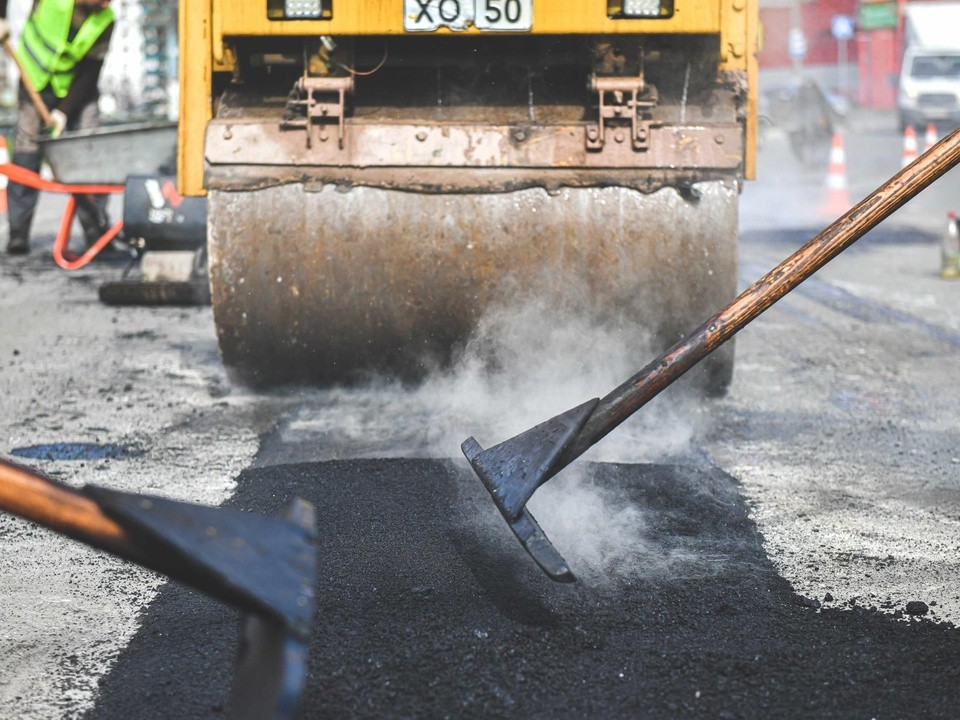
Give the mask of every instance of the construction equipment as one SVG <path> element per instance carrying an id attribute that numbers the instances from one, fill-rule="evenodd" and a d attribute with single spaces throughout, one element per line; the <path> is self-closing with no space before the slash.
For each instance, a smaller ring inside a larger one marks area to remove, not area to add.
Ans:
<path id="1" fill-rule="evenodd" d="M 159 173 L 163 164 L 172 165 L 176 152 L 177 128 L 174 122 L 141 122 L 107 127 L 55 133 L 39 140 L 45 159 L 57 181 L 45 180 L 35 173 L 7 162 L 0 164 L 0 173 L 34 189 L 69 194 L 54 248 L 54 260 L 65 269 L 76 269 L 84 266 L 120 236 L 141 260 L 141 277 L 137 280 L 108 283 L 99 291 L 102 301 L 114 304 L 209 304 L 209 290 L 204 266 L 201 271 L 199 260 L 205 266 L 206 198 L 184 198 L 177 193 L 174 178 Z M 81 203 L 97 212 L 102 212 L 91 197 L 124 193 L 124 219 L 111 227 L 79 256 L 68 250 L 71 227 L 77 204 Z M 25 72 L 8 36 L 3 36 L 0 43 L 20 71 L 21 82 L 45 127 L 52 130 L 52 114 Z M 91 163 L 91 158 L 106 158 L 107 162 Z"/>
<path id="2" fill-rule="evenodd" d="M 122 222 L 115 223 L 105 231 L 103 235 L 78 256 L 68 250 L 71 229 L 78 202 L 93 203 L 92 196 L 104 196 L 123 192 L 123 186 L 115 184 L 92 184 L 88 183 L 68 184 L 45 179 L 38 174 L 26 168 L 8 162 L 0 164 L 0 173 L 12 181 L 38 190 L 69 195 L 61 217 L 60 226 L 54 242 L 53 255 L 55 262 L 61 267 L 68 270 L 80 268 L 87 264 L 100 252 L 113 241 L 122 228 Z"/>
<path id="3" fill-rule="evenodd" d="M 511 528 L 529 554 L 553 580 L 571 583 L 575 576 L 525 506 L 537 488 L 546 482 L 789 292 L 942 175 L 960 163 L 960 129 L 956 130 L 864 199 L 697 328 L 603 398 L 590 400 L 485 451 L 472 436 L 462 443 L 462 450 Z"/>
<path id="4" fill-rule="evenodd" d="M 66 194 L 67 199 L 53 248 L 54 261 L 62 268 L 72 270 L 84 267 L 116 239 L 122 238 L 132 260 L 140 259 L 140 279 L 106 283 L 100 290 L 101 299 L 112 304 L 209 304 L 205 257 L 206 198 L 183 198 L 176 192 L 175 178 L 156 174 L 125 176 L 115 167 L 107 172 L 90 172 L 91 181 L 80 180 L 57 151 L 61 142 L 73 142 L 73 132 L 47 143 L 53 150 L 50 155 L 57 168 L 69 167 L 71 171 L 65 172 L 68 182 L 46 180 L 36 173 L 8 162 L 0 164 L 0 174 L 16 182 L 42 191 Z M 123 193 L 123 219 L 113 224 L 101 237 L 78 255 L 68 249 L 74 215 L 79 202 L 92 203 L 91 197 Z M 96 134 L 85 133 L 84 143 L 115 145 L 117 136 L 136 137 L 140 130 L 135 124 L 111 129 Z"/>
<path id="5" fill-rule="evenodd" d="M 316 539 L 313 505 L 298 498 L 293 501 L 285 521 L 222 508 L 214 508 L 92 486 L 79 491 L 22 466 L 0 459 L 0 509 L 189 585 L 243 610 L 247 616 L 231 698 L 232 718 L 279 720 L 293 718 L 306 673 L 306 653 L 313 619 Z"/>
<path id="6" fill-rule="evenodd" d="M 128 176 L 124 184 L 123 203 L 123 223 L 124 239 L 139 257 L 139 271 L 137 275 L 106 282 L 99 287 L 99 299 L 107 305 L 172 305 L 185 306 L 210 305 L 210 297 L 206 263 L 206 197 L 183 197 L 177 192 L 175 176 L 155 174 Z"/>
<path id="7" fill-rule="evenodd" d="M 122 124 L 68 132 L 42 141 L 44 155 L 55 177 L 63 184 L 109 183 L 123 194 L 123 218 L 114 227 L 134 257 L 140 260 L 140 279 L 107 283 L 100 291 L 101 299 L 115 304 L 155 303 L 164 299 L 203 300 L 209 297 L 205 272 L 193 271 L 201 258 L 205 261 L 206 198 L 184 198 L 177 192 L 175 178 L 170 174 L 176 152 L 177 124 L 169 121 L 149 121 Z M 68 265 L 58 259 L 56 249 L 66 244 L 69 234 L 69 223 L 65 217 L 55 249 L 55 258 L 62 267 L 73 269 L 89 262 L 95 253 L 88 252 Z M 110 162 L 91 164 L 90 158 L 111 158 Z"/>
<path id="8" fill-rule="evenodd" d="M 223 360 L 243 382 L 346 382 L 374 370 L 410 379 L 449 359 L 489 308 L 537 299 L 560 314 L 578 313 L 618 328 L 637 350 L 681 337 L 702 315 L 735 295 L 739 189 L 753 173 L 756 124 L 756 1 L 738 0 L 205 0 L 180 6 L 181 83 L 178 175 L 183 195 L 209 194 L 209 270 L 214 314 Z M 733 357 L 730 347 L 709 361 L 701 384 L 721 393 L 731 377 Z"/>
<path id="9" fill-rule="evenodd" d="M 176 148 L 176 124 L 168 122 L 143 122 L 103 127 L 91 130 L 69 131 L 57 137 L 41 140 L 46 158 L 57 180 L 46 180 L 36 173 L 9 163 L 0 163 L 0 173 L 16 182 L 44 191 L 67 194 L 68 198 L 53 249 L 54 260 L 62 269 L 73 270 L 84 267 L 116 239 L 128 250 L 131 263 L 122 280 L 105 282 L 99 289 L 100 301 L 114 305 L 210 305 L 210 297 L 206 269 L 206 197 L 182 197 L 177 190 L 175 176 L 163 172 L 172 166 Z M 74 215 L 78 202 L 92 203 L 91 196 L 123 193 L 123 217 L 82 253 L 74 254 L 68 248 Z M 90 157 L 110 157 L 112 162 L 90 165 Z M 138 277 L 126 277 L 137 260 L 139 269 Z"/>

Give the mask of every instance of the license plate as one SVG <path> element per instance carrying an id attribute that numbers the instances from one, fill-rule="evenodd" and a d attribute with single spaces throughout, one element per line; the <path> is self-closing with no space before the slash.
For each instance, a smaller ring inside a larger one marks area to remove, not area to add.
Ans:
<path id="1" fill-rule="evenodd" d="M 447 27 L 454 30 L 464 30 L 471 23 L 481 31 L 518 32 L 526 32 L 532 29 L 532 0 L 404 0 L 404 29 L 409 32 L 425 32 L 434 31 L 441 27 Z"/>

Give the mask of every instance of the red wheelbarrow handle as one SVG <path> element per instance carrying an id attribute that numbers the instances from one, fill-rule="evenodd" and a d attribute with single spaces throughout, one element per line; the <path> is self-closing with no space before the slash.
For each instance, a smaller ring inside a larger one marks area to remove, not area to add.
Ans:
<path id="1" fill-rule="evenodd" d="M 14 182 L 39 190 L 64 194 L 91 194 L 95 195 L 120 193 L 124 191 L 124 185 L 112 184 L 70 184 L 44 179 L 37 173 L 12 163 L 0 163 L 0 174 L 5 175 Z"/>
<path id="2" fill-rule="evenodd" d="M 123 227 L 123 221 L 117 222 L 81 255 L 75 255 L 67 249 L 70 231 L 75 213 L 78 195 L 102 195 L 123 193 L 124 185 L 104 184 L 68 184 L 44 179 L 37 173 L 12 163 L 0 163 L 0 173 L 6 176 L 13 182 L 38 190 L 69 195 L 53 247 L 53 257 L 58 266 L 68 270 L 74 270 L 85 266 L 105 247 L 113 240 Z"/>

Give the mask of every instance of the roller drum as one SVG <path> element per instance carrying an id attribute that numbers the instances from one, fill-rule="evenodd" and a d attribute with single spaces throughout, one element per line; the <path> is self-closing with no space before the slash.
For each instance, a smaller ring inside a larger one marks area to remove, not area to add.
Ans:
<path id="1" fill-rule="evenodd" d="M 537 187 L 504 193 L 429 194 L 369 187 L 339 188 L 330 184 L 314 189 L 297 182 L 244 191 L 212 190 L 209 195 L 209 247 L 212 302 L 223 361 L 241 382 L 257 386 L 301 382 L 324 385 L 360 380 L 376 374 L 413 381 L 450 360 L 486 312 L 535 299 L 554 309 L 558 326 L 573 313 L 585 314 L 593 322 L 613 325 L 638 354 L 637 366 L 689 331 L 736 295 L 737 199 L 736 184 L 714 181 L 697 184 L 691 199 L 668 187 L 651 194 L 620 187 L 563 189 L 553 194 Z M 711 356 L 699 373 L 701 386 L 714 393 L 723 391 L 732 373 L 732 344 Z M 603 348 L 584 348 L 602 362 Z"/>

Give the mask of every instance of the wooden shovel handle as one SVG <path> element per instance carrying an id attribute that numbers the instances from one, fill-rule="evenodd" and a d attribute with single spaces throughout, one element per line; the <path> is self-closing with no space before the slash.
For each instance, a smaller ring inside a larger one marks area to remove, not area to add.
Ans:
<path id="1" fill-rule="evenodd" d="M 8 56 L 12 58 L 17 67 L 20 74 L 21 81 L 27 92 L 30 99 L 40 116 L 45 126 L 50 127 L 53 123 L 50 112 L 39 93 L 34 87 L 11 43 L 9 37 L 3 39 L 3 47 Z"/>
<path id="2" fill-rule="evenodd" d="M 733 301 L 602 399 L 582 430 L 558 461 L 555 472 L 571 462 L 768 308 L 953 167 L 960 161 L 960 129 L 959 127 L 894 176 L 742 293 Z"/>
<path id="3" fill-rule="evenodd" d="M 106 516 L 95 502 L 74 489 L 16 464 L 0 459 L 0 508 L 18 516 L 93 546 L 134 561 L 139 561 L 140 553 L 132 543 L 128 533 L 113 520 Z"/>

